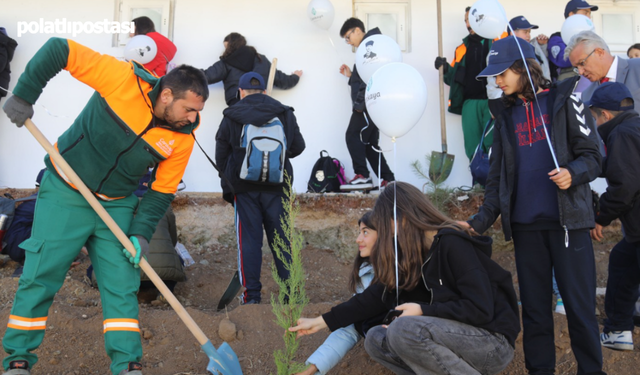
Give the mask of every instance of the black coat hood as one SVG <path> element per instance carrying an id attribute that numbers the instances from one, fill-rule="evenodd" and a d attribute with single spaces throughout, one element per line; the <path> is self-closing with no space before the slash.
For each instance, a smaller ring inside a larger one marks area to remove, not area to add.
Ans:
<path id="1" fill-rule="evenodd" d="M 264 125 L 276 116 L 282 116 L 288 110 L 293 109 L 266 95 L 262 94 L 253 94 L 247 96 L 235 105 L 227 108 L 223 111 L 223 115 L 242 125 L 247 124 L 258 126 Z"/>
<path id="2" fill-rule="evenodd" d="M 238 49 L 228 56 L 221 60 L 233 67 L 234 67 L 244 72 L 248 72 L 253 71 L 255 60 L 257 53 L 255 49 L 251 47 L 247 46 L 243 46 Z"/>

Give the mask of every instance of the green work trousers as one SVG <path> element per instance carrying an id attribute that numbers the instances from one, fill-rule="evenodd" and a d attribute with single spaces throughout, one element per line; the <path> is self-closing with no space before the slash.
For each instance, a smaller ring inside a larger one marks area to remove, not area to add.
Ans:
<path id="1" fill-rule="evenodd" d="M 138 315 L 137 293 L 140 283 L 140 271 L 132 266 L 122 252 L 123 247 L 81 194 L 70 188 L 54 174 L 46 172 L 43 178 L 37 200 L 31 237 L 20 245 L 27 251 L 23 274 L 20 278 L 6 333 L 3 339 L 3 346 L 8 355 L 3 362 L 4 369 L 8 368 L 10 361 L 27 360 L 31 368 L 37 361 L 37 355 L 33 353 L 43 340 L 45 333 L 47 316 L 55 295 L 62 285 L 71 264 L 83 246 L 87 247 L 99 285 L 104 319 L 103 328 L 106 350 L 112 362 L 110 371 L 115 375 L 127 367 L 129 362 L 141 362 L 142 352 Z M 102 205 L 125 233 L 129 228 L 139 201 L 135 195 L 112 201 L 101 201 Z"/>
<path id="2" fill-rule="evenodd" d="M 469 99 L 464 101 L 462 109 L 462 126 L 464 141 L 465 152 L 467 157 L 471 160 L 479 143 L 485 126 L 491 118 L 491 114 L 489 110 L 488 100 L 484 99 Z M 493 132 L 491 132 L 484 138 L 484 143 L 485 151 L 488 151 L 492 144 L 493 138 Z"/>

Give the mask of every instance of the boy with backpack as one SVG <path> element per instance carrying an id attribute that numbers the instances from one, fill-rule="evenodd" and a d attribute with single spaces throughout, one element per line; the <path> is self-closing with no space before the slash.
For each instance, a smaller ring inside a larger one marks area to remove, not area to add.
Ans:
<path id="1" fill-rule="evenodd" d="M 301 134 L 292 108 L 284 105 L 265 94 L 265 81 L 259 73 L 250 72 L 243 75 L 239 81 L 239 95 L 241 100 L 223 111 L 224 116 L 216 136 L 216 149 L 215 154 L 216 164 L 225 172 L 221 183 L 224 199 L 236 206 L 236 231 L 238 238 L 238 261 L 240 281 L 245 289 L 241 300 L 242 304 L 258 304 L 261 300 L 261 290 L 260 275 L 262 259 L 263 226 L 273 254 L 279 277 L 286 281 L 290 274 L 284 267 L 283 262 L 276 257 L 272 245 L 276 230 L 282 239 L 286 241 L 279 219 L 284 212 L 282 200 L 286 186 L 284 172 L 293 180 L 293 171 L 289 159 L 300 155 L 305 148 L 305 142 Z"/>

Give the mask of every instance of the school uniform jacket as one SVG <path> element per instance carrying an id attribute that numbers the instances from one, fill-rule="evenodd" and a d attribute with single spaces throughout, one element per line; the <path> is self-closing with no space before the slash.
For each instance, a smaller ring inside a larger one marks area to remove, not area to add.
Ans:
<path id="1" fill-rule="evenodd" d="M 550 111 L 550 140 L 556 155 L 559 166 L 567 169 L 572 177 L 571 186 L 566 190 L 557 189 L 560 230 L 572 230 L 593 228 L 595 224 L 592 203 L 592 195 L 589 183 L 600 175 L 602 158 L 598 147 L 599 143 L 594 121 L 583 102 L 571 93 L 580 77 L 576 76 L 559 82 L 551 88 L 547 100 L 547 107 Z M 497 115 L 488 178 L 485 190 L 484 202 L 479 211 L 469 222 L 477 233 L 484 233 L 497 219 L 501 215 L 504 235 L 506 240 L 511 239 L 512 232 L 510 217 L 514 197 L 516 140 L 510 106 Z"/>
<path id="2" fill-rule="evenodd" d="M 150 168 L 154 168 L 148 191 L 142 200 L 129 231 L 129 235 L 140 235 L 149 240 L 154 232 L 158 221 L 164 214 L 174 197 L 192 151 L 194 140 L 192 133 L 199 125 L 200 118 L 199 114 L 195 122 L 177 131 L 165 126 L 156 126 L 153 114 L 153 107 L 160 92 L 160 80 L 137 63 L 121 61 L 109 55 L 102 55 L 71 40 L 51 37 L 27 65 L 14 90 L 14 94 L 30 103 L 35 103 L 49 80 L 62 70 L 66 70 L 75 78 L 96 90 L 82 111 L 67 130 L 59 137 L 55 147 L 94 194 L 102 200 L 114 200 L 130 196 L 138 188 L 138 181 Z M 63 180 L 56 165 L 47 155 L 44 160 L 49 170 Z"/>

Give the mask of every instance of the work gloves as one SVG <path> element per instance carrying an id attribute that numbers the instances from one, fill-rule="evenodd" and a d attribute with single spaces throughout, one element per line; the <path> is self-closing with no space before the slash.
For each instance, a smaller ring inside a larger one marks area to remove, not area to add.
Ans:
<path id="1" fill-rule="evenodd" d="M 6 101 L 3 107 L 4 112 L 6 113 L 10 120 L 12 122 L 18 126 L 16 127 L 22 127 L 27 119 L 32 117 L 34 113 L 33 105 L 29 103 L 21 98 L 13 95 Z"/>
<path id="2" fill-rule="evenodd" d="M 447 73 L 448 69 L 449 69 L 449 65 L 445 57 L 436 57 L 434 64 L 435 68 L 435 69 L 439 69 L 442 65 L 443 69 L 443 73 Z"/>
<path id="3" fill-rule="evenodd" d="M 135 256 L 132 256 L 127 249 L 123 249 L 123 253 L 134 266 L 135 268 L 139 268 L 139 264 L 141 257 L 144 257 L 149 251 L 149 245 L 147 240 L 143 237 L 138 235 L 134 235 L 129 237 L 136 250 Z"/>

